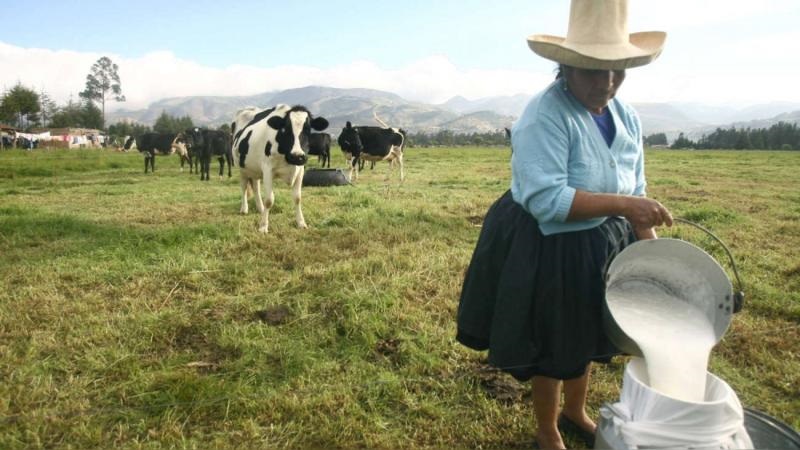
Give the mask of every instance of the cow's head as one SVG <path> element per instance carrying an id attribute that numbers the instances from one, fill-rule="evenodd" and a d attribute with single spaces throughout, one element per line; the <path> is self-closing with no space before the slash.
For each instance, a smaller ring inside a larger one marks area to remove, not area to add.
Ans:
<path id="1" fill-rule="evenodd" d="M 267 122 L 270 127 L 277 131 L 276 140 L 278 147 L 277 152 L 283 155 L 289 164 L 300 166 L 306 164 L 309 147 L 309 136 L 311 129 L 322 131 L 328 127 L 328 121 L 321 117 L 313 118 L 310 112 L 303 106 L 294 106 L 284 115 L 278 115 L 270 117 Z"/>
<path id="2" fill-rule="evenodd" d="M 198 127 L 194 127 L 186 130 L 182 133 L 178 134 L 183 138 L 187 147 L 190 151 L 196 150 L 196 149 L 205 145 L 205 141 L 204 137 L 203 130 Z"/>
<path id="3" fill-rule="evenodd" d="M 357 129 L 348 121 L 339 136 L 337 141 L 343 152 L 351 154 L 353 158 L 358 158 L 363 149 L 363 145 Z"/>

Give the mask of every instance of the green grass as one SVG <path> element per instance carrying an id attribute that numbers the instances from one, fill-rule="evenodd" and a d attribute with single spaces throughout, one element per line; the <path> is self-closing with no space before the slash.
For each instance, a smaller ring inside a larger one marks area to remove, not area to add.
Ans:
<path id="1" fill-rule="evenodd" d="M 181 448 L 325 448 L 530 447 L 534 431 L 529 387 L 485 367 L 485 356 L 456 344 L 454 319 L 461 282 L 488 206 L 509 186 L 509 149 L 411 149 L 407 150 L 406 183 L 386 182 L 387 163 L 362 173 L 356 186 L 303 189 L 303 207 L 310 230 L 295 229 L 289 189 L 279 183 L 268 236 L 257 233 L 257 215 L 239 216 L 239 185 L 235 178 L 205 182 L 178 169 L 178 158 L 158 158 L 155 174 L 144 174 L 140 155 L 93 150 L 0 152 L 0 380 L 0 448 L 68 447 Z M 734 387 L 742 402 L 800 428 L 800 216 L 800 193 L 797 182 L 800 152 L 694 152 L 648 151 L 649 194 L 680 215 L 709 227 L 732 249 L 746 286 L 747 304 L 713 353 L 710 369 Z M 596 367 L 589 402 L 594 415 L 601 404 L 617 400 L 625 359 L 617 358 L 612 366 Z M 705 247 L 726 267 L 724 254 L 709 238 L 681 224 L 660 235 L 682 237 Z M 345 166 L 337 149 L 332 165 Z"/>

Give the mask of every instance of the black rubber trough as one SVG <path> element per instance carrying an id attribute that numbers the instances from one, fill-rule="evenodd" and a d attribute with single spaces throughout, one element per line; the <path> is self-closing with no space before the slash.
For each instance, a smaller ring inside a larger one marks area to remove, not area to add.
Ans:
<path id="1" fill-rule="evenodd" d="M 349 185 L 350 183 L 347 179 L 347 177 L 341 169 L 306 169 L 303 180 L 303 186 L 330 186 Z"/>

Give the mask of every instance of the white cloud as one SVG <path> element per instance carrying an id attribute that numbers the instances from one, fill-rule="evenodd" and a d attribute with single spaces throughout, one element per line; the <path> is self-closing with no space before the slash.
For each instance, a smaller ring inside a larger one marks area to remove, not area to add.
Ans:
<path id="1" fill-rule="evenodd" d="M 472 99 L 521 93 L 532 94 L 539 91 L 553 79 L 552 65 L 542 64 L 540 70 L 467 70 L 456 66 L 446 56 L 434 55 L 399 68 L 386 69 L 368 61 L 360 60 L 325 69 L 308 66 L 285 66 L 264 68 L 242 65 L 214 68 L 179 58 L 169 51 L 152 52 L 138 58 L 123 58 L 118 55 L 15 47 L 0 41 L 0 87 L 10 88 L 18 82 L 37 91 L 44 90 L 60 105 L 71 98 L 77 100 L 91 66 L 100 56 L 108 56 L 117 64 L 127 102 L 106 104 L 108 109 L 139 109 L 163 98 L 204 95 L 231 96 L 250 95 L 276 90 L 315 85 L 345 88 L 370 88 L 392 92 L 412 101 L 439 103 L 457 95 Z M 800 31 L 731 42 L 729 48 L 717 48 L 716 52 L 732 55 L 724 61 L 734 61 L 737 54 L 748 58 L 734 68 L 704 63 L 687 68 L 672 61 L 669 53 L 652 65 L 631 70 L 621 92 L 621 98 L 631 102 L 665 102 L 684 101 L 725 104 L 761 103 L 777 100 L 800 101 L 800 91 L 793 88 L 800 73 L 795 63 L 788 64 L 785 56 L 800 38 Z"/>
<path id="2" fill-rule="evenodd" d="M 20 48 L 0 42 L 0 66 L 15 69 L 0 71 L 0 82 L 8 89 L 18 82 L 37 91 L 43 90 L 59 103 L 64 103 L 71 98 L 77 100 L 91 66 L 100 56 L 107 56 L 118 65 L 123 92 L 128 100 L 124 103 L 107 103 L 107 108 L 138 109 L 162 98 L 204 95 L 237 96 L 311 85 L 318 85 L 345 88 L 370 88 L 390 91 L 410 100 L 428 102 L 442 102 L 455 95 L 473 98 L 535 92 L 545 85 L 553 75 L 507 70 L 461 70 L 443 56 L 432 56 L 400 68 L 388 70 L 367 61 L 357 61 L 327 69 L 304 66 L 283 66 L 271 68 L 261 68 L 243 65 L 234 65 L 222 69 L 204 66 L 178 57 L 168 51 L 151 52 L 139 58 L 123 58 L 117 55 Z"/>

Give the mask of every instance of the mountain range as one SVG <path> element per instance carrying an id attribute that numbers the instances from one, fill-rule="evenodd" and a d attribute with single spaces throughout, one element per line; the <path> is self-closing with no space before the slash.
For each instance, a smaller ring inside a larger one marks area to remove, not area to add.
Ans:
<path id="1" fill-rule="evenodd" d="M 446 130 L 458 133 L 488 132 L 510 127 L 523 110 L 531 96 L 526 94 L 493 97 L 471 100 L 458 96 L 440 104 L 431 104 L 409 101 L 393 93 L 370 89 L 345 89 L 317 86 L 267 92 L 249 96 L 197 96 L 162 99 L 151 104 L 145 109 L 132 111 L 122 109 L 107 113 L 107 123 L 126 121 L 152 125 L 163 112 L 176 117 L 189 116 L 196 125 L 214 127 L 231 122 L 236 111 L 247 106 L 267 107 L 280 103 L 305 105 L 314 115 L 325 117 L 330 123 L 329 131 L 334 135 L 349 121 L 356 125 L 377 125 L 374 115 L 390 125 L 403 128 L 410 132 L 424 132 L 429 133 Z M 672 141 L 681 131 L 693 140 L 720 128 L 766 128 L 780 121 L 800 123 L 800 103 L 772 102 L 742 108 L 711 106 L 698 103 L 633 103 L 641 118 L 645 135 L 664 132 Z"/>

